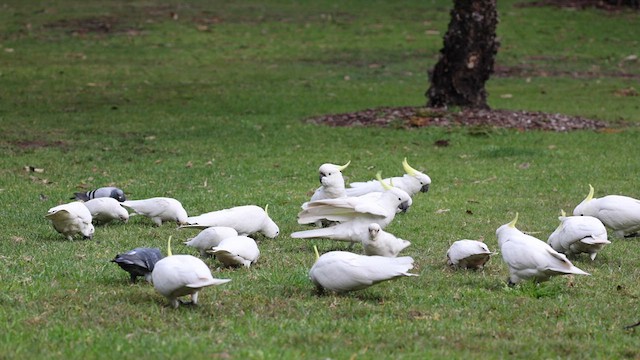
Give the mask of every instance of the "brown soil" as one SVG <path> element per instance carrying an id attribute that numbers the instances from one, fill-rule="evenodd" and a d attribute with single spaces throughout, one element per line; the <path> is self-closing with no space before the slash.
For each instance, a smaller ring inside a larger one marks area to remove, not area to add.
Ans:
<path id="1" fill-rule="evenodd" d="M 382 107 L 349 113 L 324 115 L 307 119 L 307 122 L 332 126 L 373 126 L 403 128 L 416 128 L 429 126 L 452 127 L 466 126 L 476 128 L 507 128 L 521 130 L 541 130 L 561 132 L 575 130 L 594 130 L 607 128 L 608 124 L 604 122 L 576 116 L 570 116 L 562 114 L 515 110 L 464 109 L 457 111 L 419 107 Z"/>

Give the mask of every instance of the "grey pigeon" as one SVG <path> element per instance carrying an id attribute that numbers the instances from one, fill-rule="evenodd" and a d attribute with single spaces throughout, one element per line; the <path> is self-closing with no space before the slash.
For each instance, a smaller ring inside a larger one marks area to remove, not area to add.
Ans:
<path id="1" fill-rule="evenodd" d="M 136 283 L 137 277 L 142 276 L 149 282 L 151 282 L 151 274 L 157 261 L 161 260 L 164 257 L 158 248 L 136 248 L 125 253 L 119 254 L 110 262 L 114 262 L 130 274 L 132 283 Z"/>
<path id="2" fill-rule="evenodd" d="M 74 197 L 70 199 L 73 199 L 83 201 L 87 201 L 93 199 L 103 197 L 110 197 L 122 202 L 126 201 L 125 193 L 121 189 L 114 187 L 102 187 L 100 188 L 83 193 L 84 192 L 78 192 L 74 193 Z"/>

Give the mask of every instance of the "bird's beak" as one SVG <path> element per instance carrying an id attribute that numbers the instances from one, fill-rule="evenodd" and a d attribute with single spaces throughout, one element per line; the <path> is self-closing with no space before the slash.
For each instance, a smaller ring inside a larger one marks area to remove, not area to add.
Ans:
<path id="1" fill-rule="evenodd" d="M 405 212 L 409 209 L 410 205 L 408 201 L 405 201 L 400 204 L 398 208 L 403 212 Z"/>
<path id="2" fill-rule="evenodd" d="M 323 176 L 319 176 L 319 181 L 322 185 L 322 182 Z"/>
<path id="3" fill-rule="evenodd" d="M 420 190 L 422 192 L 428 192 L 430 185 L 431 184 L 426 184 L 422 186 Z"/>

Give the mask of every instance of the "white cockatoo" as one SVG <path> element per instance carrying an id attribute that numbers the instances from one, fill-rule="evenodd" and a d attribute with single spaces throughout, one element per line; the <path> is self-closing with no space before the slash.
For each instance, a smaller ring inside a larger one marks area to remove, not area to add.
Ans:
<path id="1" fill-rule="evenodd" d="M 379 224 L 375 223 L 371 223 L 368 228 L 369 232 L 369 238 L 362 242 L 365 255 L 375 255 L 389 257 L 396 257 L 401 251 L 409 246 L 412 242 L 401 239 L 390 233 L 383 230 Z"/>
<path id="2" fill-rule="evenodd" d="M 590 275 L 572 264 L 564 254 L 559 253 L 544 242 L 532 236 L 523 233 L 515 227 L 518 217 L 517 212 L 515 217 L 510 223 L 500 226 L 496 231 L 498 242 L 503 259 L 509 268 L 510 276 L 508 281 L 509 285 L 514 285 L 523 280 L 532 279 L 538 282 L 547 281 L 551 276 L 560 275 L 572 274 L 583 275 Z"/>
<path id="3" fill-rule="evenodd" d="M 63 234 L 67 239 L 72 240 L 75 235 L 81 235 L 86 239 L 92 239 L 94 234 L 95 229 L 92 223 L 92 216 L 88 208 L 81 202 L 76 201 L 64 204 L 49 209 L 45 217 L 51 221 L 53 226 L 57 232 Z"/>
<path id="4" fill-rule="evenodd" d="M 132 210 L 135 213 L 150 218 L 156 226 L 161 226 L 163 222 L 175 222 L 178 224 L 186 224 L 188 216 L 186 211 L 182 205 L 181 202 L 173 198 L 163 197 L 154 197 L 154 198 L 135 200 L 129 200 L 122 202 L 122 206 Z"/>
<path id="5" fill-rule="evenodd" d="M 117 254 L 111 262 L 114 262 L 130 274 L 131 283 L 136 283 L 137 277 L 142 276 L 149 282 L 151 282 L 151 274 L 155 265 L 163 256 L 158 248 L 136 248 L 125 253 Z"/>
<path id="6" fill-rule="evenodd" d="M 94 222 L 104 224 L 108 223 L 115 220 L 120 220 L 124 222 L 127 222 L 129 218 L 129 212 L 122 206 L 120 202 L 113 198 L 109 197 L 98 197 L 84 202 L 84 204 L 89 210 L 92 216 Z"/>
<path id="7" fill-rule="evenodd" d="M 223 226 L 207 227 L 201 231 L 194 237 L 187 240 L 184 244 L 195 248 L 199 250 L 202 257 L 208 255 L 206 251 L 219 244 L 224 239 L 238 236 L 238 232 L 234 228 Z"/>
<path id="8" fill-rule="evenodd" d="M 405 157 L 402 164 L 406 174 L 401 177 L 396 177 L 384 179 L 384 183 L 392 183 L 394 187 L 400 188 L 406 192 L 412 197 L 419 192 L 428 192 L 431 182 L 431 180 L 429 176 L 411 167 L 408 163 Z M 378 180 L 372 180 L 364 182 L 352 182 L 346 190 L 347 196 L 361 196 L 368 193 L 375 192 L 382 192 L 384 189 Z"/>
<path id="9" fill-rule="evenodd" d="M 168 299 L 173 308 L 177 308 L 180 304 L 179 297 L 189 295 L 191 296 L 191 303 L 195 305 L 198 301 L 198 294 L 201 289 L 208 286 L 224 284 L 232 280 L 230 279 L 217 279 L 213 277 L 209 268 L 201 259 L 190 255 L 172 255 L 171 248 L 171 237 L 169 237 L 167 253 L 167 257 L 157 261 L 151 274 L 152 281 L 155 289 L 162 295 Z"/>
<path id="10" fill-rule="evenodd" d="M 350 161 L 341 166 L 329 163 L 325 163 L 319 167 L 319 178 L 321 185 L 314 193 L 309 201 L 312 201 L 326 199 L 346 197 L 345 184 L 342 172 L 350 163 Z"/>
<path id="11" fill-rule="evenodd" d="M 486 263 L 494 253 L 490 251 L 486 244 L 477 240 L 464 239 L 456 241 L 451 245 L 446 254 L 447 258 L 447 264 L 453 268 L 472 269 L 482 269 Z"/>
<path id="12" fill-rule="evenodd" d="M 377 283 L 405 276 L 419 276 L 408 272 L 413 266 L 414 260 L 409 256 L 401 257 L 366 256 L 344 251 L 332 251 L 319 256 L 315 247 L 317 260 L 309 271 L 309 277 L 319 290 L 327 290 L 340 293 L 364 289 Z"/>
<path id="13" fill-rule="evenodd" d="M 555 250 L 570 256 L 582 253 L 588 253 L 591 259 L 594 260 L 598 252 L 606 245 L 612 243 L 608 240 L 607 231 L 603 223 L 598 219 L 592 216 L 567 216 L 563 210 L 559 218 L 560 224 L 556 229 L 549 237 L 547 243 Z"/>
<path id="14" fill-rule="evenodd" d="M 373 196 L 351 197 L 335 199 L 327 199 L 309 202 L 306 209 L 302 210 L 298 215 L 298 224 L 311 224 L 323 220 L 338 222 L 338 224 L 324 228 L 311 230 L 299 231 L 291 234 L 291 238 L 325 238 L 342 241 L 361 243 L 369 239 L 369 224 L 376 223 L 383 229 L 395 218 L 397 208 L 405 212 L 408 208 L 411 198 L 405 191 L 385 184 L 387 188 L 380 196 Z"/>
<path id="15" fill-rule="evenodd" d="M 255 205 L 244 205 L 206 213 L 196 216 L 189 217 L 187 220 L 188 225 L 183 227 L 190 228 L 204 228 L 216 226 L 223 226 L 235 228 L 239 235 L 248 236 L 259 232 L 269 238 L 276 238 L 279 234 L 279 226 L 268 216 L 267 208 L 263 209 Z"/>
<path id="16" fill-rule="evenodd" d="M 110 197 L 115 199 L 120 202 L 125 202 L 126 198 L 123 190 L 115 187 L 102 187 L 97 189 L 85 192 L 78 192 L 74 193 L 74 197 L 72 199 L 83 201 L 88 201 L 92 199 L 104 197 Z"/>
<path id="17" fill-rule="evenodd" d="M 626 196 L 616 195 L 610 195 L 599 198 L 594 198 L 594 188 L 589 184 L 590 191 L 587 197 L 578 205 L 574 208 L 573 215 L 578 216 L 582 216 L 586 215 L 596 217 L 607 227 L 613 230 L 616 235 L 621 238 L 627 235 L 633 235 L 640 230 L 640 200 Z"/>
<path id="18" fill-rule="evenodd" d="M 217 245 L 207 252 L 215 255 L 216 259 L 228 267 L 243 266 L 248 268 L 259 259 L 260 253 L 256 241 L 250 237 L 242 236 L 237 236 L 224 239 Z"/>

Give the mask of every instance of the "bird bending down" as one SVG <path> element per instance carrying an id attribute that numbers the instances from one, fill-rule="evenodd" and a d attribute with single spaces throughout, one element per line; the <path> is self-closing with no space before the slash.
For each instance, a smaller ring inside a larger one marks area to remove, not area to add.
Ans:
<path id="1" fill-rule="evenodd" d="M 228 267 L 243 266 L 248 268 L 258 260 L 260 253 L 256 241 L 250 237 L 242 236 L 237 236 L 224 239 L 218 245 L 207 251 L 209 253 L 215 255 L 216 259 Z"/>
<path id="2" fill-rule="evenodd" d="M 173 308 L 177 308 L 180 304 L 179 297 L 187 295 L 190 295 L 192 304 L 197 304 L 199 291 L 204 287 L 223 284 L 232 280 L 230 279 L 219 279 L 213 278 L 210 270 L 206 264 L 198 258 L 190 255 L 172 255 L 171 248 L 171 237 L 169 237 L 167 252 L 168 256 L 158 261 L 155 265 L 151 275 L 154 288 L 162 295 L 168 299 Z"/>
<path id="3" fill-rule="evenodd" d="M 136 283 L 137 277 L 141 276 L 145 278 L 148 282 L 152 282 L 151 275 L 155 265 L 163 256 L 158 248 L 136 248 L 125 253 L 117 254 L 111 262 L 115 262 L 119 266 L 130 274 L 131 283 Z"/>
<path id="4" fill-rule="evenodd" d="M 224 226 L 234 228 L 241 236 L 249 236 L 259 232 L 269 238 L 276 238 L 279 234 L 279 228 L 275 222 L 270 218 L 267 211 L 268 206 L 264 209 L 254 205 L 244 205 L 206 213 L 196 216 L 189 217 L 186 222 L 190 225 L 182 226 L 188 228 L 200 228 L 202 229 L 215 226 Z"/>
<path id="5" fill-rule="evenodd" d="M 109 197 L 98 197 L 84 202 L 84 204 L 89 210 L 95 223 L 105 224 L 115 220 L 120 220 L 126 223 L 129 218 L 129 213 L 116 199 Z"/>
<path id="6" fill-rule="evenodd" d="M 396 257 L 404 249 L 411 245 L 410 241 L 405 240 L 398 238 L 394 235 L 383 230 L 378 223 L 371 223 L 368 228 L 369 232 L 369 238 L 362 243 L 364 249 L 365 255 L 375 255 L 389 257 Z"/>
<path id="7" fill-rule="evenodd" d="M 64 204 L 49 209 L 45 217 L 51 221 L 54 228 L 57 232 L 65 236 L 67 239 L 72 240 L 74 236 L 81 235 L 86 239 L 92 239 L 94 234 L 95 229 L 92 223 L 92 216 L 89 210 L 82 202 L 76 201 Z"/>
<path id="8" fill-rule="evenodd" d="M 588 253 L 591 259 L 594 260 L 598 252 L 606 245 L 611 243 L 607 237 L 607 230 L 600 220 L 591 216 L 567 216 L 563 210 L 562 214 L 559 218 L 560 224 L 549 237 L 547 243 L 555 250 L 568 256 L 575 255 L 582 253 Z"/>
<path id="9" fill-rule="evenodd" d="M 384 179 L 385 183 L 391 183 L 396 187 L 401 189 L 408 193 L 412 197 L 419 192 L 426 192 L 429 190 L 431 182 L 431 178 L 427 175 L 411 167 L 408 163 L 405 157 L 402 164 L 406 174 L 400 177 L 395 177 Z M 385 190 L 378 180 L 371 180 L 364 182 L 356 182 L 350 183 L 349 187 L 345 189 L 347 196 L 361 196 L 373 192 L 381 192 Z"/>
<path id="10" fill-rule="evenodd" d="M 464 239 L 456 241 L 451 245 L 446 254 L 448 265 L 454 268 L 471 269 L 475 270 L 483 268 L 486 262 L 489 261 L 491 256 L 495 254 L 490 251 L 485 243 L 475 240 Z"/>
<path id="11" fill-rule="evenodd" d="M 121 205 L 132 210 L 137 214 L 150 218 L 156 226 L 161 226 L 163 222 L 171 221 L 180 224 L 186 224 L 188 216 L 180 201 L 173 198 L 163 197 L 154 197 L 154 198 L 135 200 L 128 200 L 123 202 Z"/>
<path id="12" fill-rule="evenodd" d="M 360 255 L 343 251 L 332 251 L 319 256 L 315 248 L 317 259 L 309 272 L 309 277 L 319 290 L 327 290 L 339 293 L 364 289 L 378 283 L 385 281 L 407 276 L 419 276 L 408 272 L 413 266 L 414 260 L 409 256 L 392 258 L 388 257 Z"/>
<path id="13" fill-rule="evenodd" d="M 194 237 L 187 240 L 184 244 L 195 248 L 199 250 L 202 257 L 208 256 L 207 251 L 213 247 L 218 245 L 224 239 L 238 236 L 238 232 L 234 228 L 221 226 L 212 227 L 206 228 L 201 231 Z"/>
<path id="14" fill-rule="evenodd" d="M 509 268 L 510 276 L 508 281 L 509 285 L 514 285 L 523 280 L 532 279 L 537 282 L 547 281 L 551 276 L 571 274 L 586 275 L 590 275 L 572 264 L 564 254 L 560 254 L 546 243 L 532 236 L 523 233 L 515 227 L 518 217 L 517 212 L 515 217 L 510 223 L 500 226 L 496 231 L 498 242 L 503 259 Z"/>
<path id="15" fill-rule="evenodd" d="M 627 236 L 635 236 L 640 229 L 640 200 L 635 199 L 627 196 L 615 195 L 610 195 L 599 198 L 594 198 L 594 188 L 589 184 L 590 191 L 586 198 L 578 205 L 574 208 L 573 215 L 578 216 L 592 216 L 597 218 L 607 227 L 613 230 L 616 235 L 621 238 Z"/>

